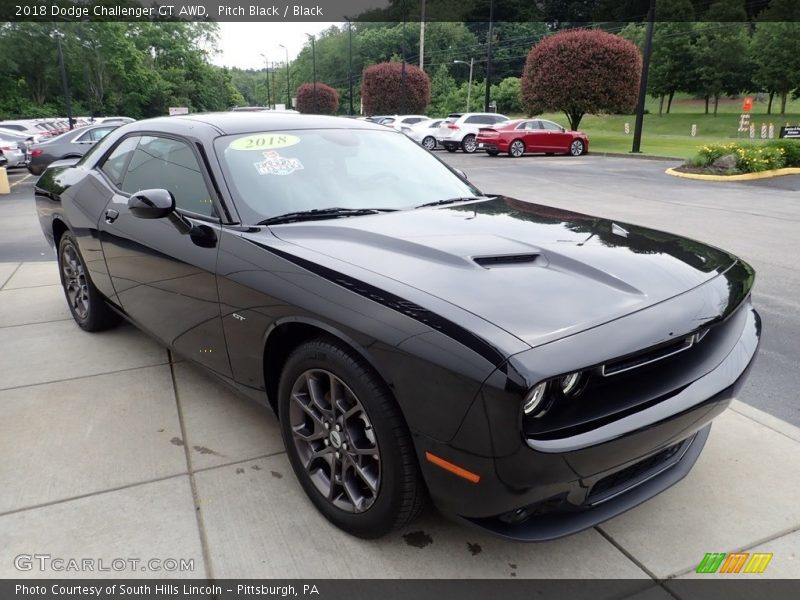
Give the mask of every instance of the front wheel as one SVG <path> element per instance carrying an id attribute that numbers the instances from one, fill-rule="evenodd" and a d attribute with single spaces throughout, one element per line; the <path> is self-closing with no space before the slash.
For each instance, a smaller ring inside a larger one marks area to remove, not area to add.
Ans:
<path id="1" fill-rule="evenodd" d="M 100 331 L 112 327 L 118 323 L 121 318 L 106 304 L 105 300 L 91 281 L 87 269 L 74 238 L 71 233 L 65 232 L 59 240 L 58 263 L 61 282 L 68 304 L 69 309 L 76 323 L 83 329 L 87 331 Z"/>
<path id="2" fill-rule="evenodd" d="M 462 150 L 466 153 L 474 153 L 477 149 L 476 136 L 472 134 L 467 134 L 463 139 L 461 143 Z"/>
<path id="3" fill-rule="evenodd" d="M 572 141 L 569 150 L 569 154 L 573 156 L 579 156 L 583 154 L 585 150 L 585 146 L 582 140 L 577 139 Z"/>
<path id="4" fill-rule="evenodd" d="M 436 148 L 436 139 L 432 136 L 427 136 L 422 140 L 421 144 L 424 148 L 430 151 Z"/>
<path id="5" fill-rule="evenodd" d="M 376 538 L 404 525 L 414 518 L 423 507 L 424 489 L 411 438 L 399 408 L 384 382 L 357 354 L 335 340 L 322 337 L 300 345 L 288 358 L 281 376 L 279 390 L 279 410 L 282 435 L 292 467 L 307 496 L 320 512 L 335 525 L 353 535 L 364 538 Z"/>

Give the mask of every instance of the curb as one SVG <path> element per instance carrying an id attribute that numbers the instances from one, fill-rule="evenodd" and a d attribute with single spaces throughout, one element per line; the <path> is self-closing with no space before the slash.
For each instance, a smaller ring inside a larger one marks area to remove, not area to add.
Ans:
<path id="1" fill-rule="evenodd" d="M 643 160 L 658 160 L 656 161 L 667 160 L 673 161 L 680 160 L 673 156 L 673 157 L 650 155 L 628 153 L 593 151 L 590 150 L 587 155 L 606 157 L 610 157 L 629 158 Z"/>
<path id="2" fill-rule="evenodd" d="M 749 173 L 733 175 L 709 175 L 679 172 L 672 168 L 667 169 L 665 173 L 672 176 L 689 179 L 708 181 L 748 181 L 772 178 L 781 176 L 792 175 L 800 175 L 800 168 L 794 167 L 785 168 L 754 173 Z"/>

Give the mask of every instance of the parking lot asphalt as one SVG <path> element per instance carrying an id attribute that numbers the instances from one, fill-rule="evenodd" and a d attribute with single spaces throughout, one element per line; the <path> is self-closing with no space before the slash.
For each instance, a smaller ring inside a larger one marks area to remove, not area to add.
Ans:
<path id="1" fill-rule="evenodd" d="M 33 238 L 25 260 L 0 255 L 0 498 L 0 577 L 128 576 L 207 577 L 612 578 L 631 579 L 631 586 L 661 586 L 680 598 L 668 579 L 691 577 L 706 552 L 766 552 L 775 554 L 765 574 L 730 577 L 800 578 L 800 507 L 796 500 L 800 468 L 800 429 L 775 416 L 792 407 L 797 380 L 797 272 L 792 267 L 793 231 L 800 216 L 793 190 L 684 181 L 663 176 L 664 163 L 602 157 L 499 159 L 459 155 L 443 155 L 485 190 L 674 231 L 728 248 L 751 262 L 760 272 L 755 297 L 765 321 L 763 352 L 739 401 L 715 422 L 706 448 L 689 477 L 656 498 L 600 526 L 562 540 L 531 545 L 508 542 L 447 521 L 431 509 L 405 529 L 376 541 L 357 540 L 331 527 L 305 498 L 290 469 L 272 413 L 243 399 L 189 363 L 181 361 L 130 325 L 96 335 L 83 332 L 69 318 L 51 252 L 40 261 Z M 58 557 L 194 559 L 194 571 L 79 573 L 15 569 L 13 557 L 38 552 Z M 33 213 L 30 179 L 16 186 L 13 196 L 0 196 L 0 209 L 20 227 L 41 236 Z M 775 399 L 767 413 L 753 406 Z M 0 252 L 14 248 L 1 236 Z M 3 204 L 15 200 L 19 215 Z"/>

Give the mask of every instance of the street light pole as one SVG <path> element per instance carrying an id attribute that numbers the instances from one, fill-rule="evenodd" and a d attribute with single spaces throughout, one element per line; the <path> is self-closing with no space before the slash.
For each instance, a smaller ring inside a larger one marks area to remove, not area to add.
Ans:
<path id="1" fill-rule="evenodd" d="M 640 82 L 639 96 L 637 104 L 633 143 L 631 153 L 640 153 L 641 140 L 646 96 L 647 90 L 649 66 L 651 57 L 654 25 L 655 17 L 656 0 L 650 0 L 650 5 L 648 13 L 648 22 L 643 57 L 642 70 Z"/>
<path id="2" fill-rule="evenodd" d="M 315 48 L 315 36 L 311 34 L 305 33 L 311 39 L 312 51 L 312 71 L 313 83 L 314 105 L 314 110 L 315 114 L 318 114 L 317 83 L 316 67 Z"/>
<path id="3" fill-rule="evenodd" d="M 268 58 L 266 54 L 262 53 L 259 55 L 265 60 L 266 78 L 267 102 L 267 108 L 271 107 L 271 95 L 270 84 L 269 63 Z"/>
<path id="4" fill-rule="evenodd" d="M 290 79 L 290 73 L 288 52 L 288 48 L 282 44 L 278 45 L 285 50 L 286 62 L 286 68 L 287 90 L 287 104 L 286 106 L 287 110 L 291 108 L 291 102 Z"/>
<path id="5" fill-rule="evenodd" d="M 63 34 L 57 30 L 54 32 L 57 42 L 57 46 L 60 69 L 65 100 L 65 106 L 67 114 L 69 129 L 73 130 L 73 122 L 71 104 L 71 99 L 68 78 L 66 70 L 65 63 L 61 41 Z"/>
<path id="6" fill-rule="evenodd" d="M 454 60 L 454 64 L 469 64 L 470 67 L 469 74 L 468 92 L 467 99 L 467 105 L 466 112 L 470 112 L 471 102 L 471 89 L 473 77 L 474 58 L 470 58 L 469 63 L 465 61 L 458 60 Z"/>

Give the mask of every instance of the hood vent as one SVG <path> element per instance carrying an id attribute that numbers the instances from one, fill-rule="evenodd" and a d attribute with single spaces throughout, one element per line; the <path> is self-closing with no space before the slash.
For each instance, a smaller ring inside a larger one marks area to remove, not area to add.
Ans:
<path id="1" fill-rule="evenodd" d="M 501 255 L 478 257 L 473 258 L 474 262 L 483 267 L 488 268 L 500 266 L 517 265 L 519 264 L 532 263 L 538 258 L 538 254 L 514 254 L 512 255 Z"/>

